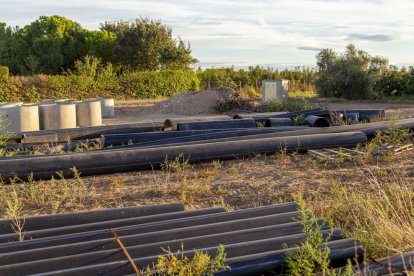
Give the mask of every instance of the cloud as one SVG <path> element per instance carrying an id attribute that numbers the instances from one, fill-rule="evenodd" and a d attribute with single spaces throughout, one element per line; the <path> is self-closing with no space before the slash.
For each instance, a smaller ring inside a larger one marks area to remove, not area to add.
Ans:
<path id="1" fill-rule="evenodd" d="M 194 55 L 201 62 L 219 61 L 234 62 L 242 60 L 249 64 L 262 64 L 271 61 L 286 64 L 311 64 L 315 62 L 314 52 L 326 47 L 343 51 L 347 40 L 357 40 L 356 46 L 389 57 L 394 63 L 414 61 L 414 55 L 411 50 L 414 46 L 414 23 L 412 19 L 414 4 L 413 0 L 263 0 L 256 1 L 244 0 L 68 0 L 1 0 L 0 20 L 12 26 L 23 26 L 43 15 L 59 14 L 81 23 L 87 29 L 97 29 L 103 21 L 128 20 L 142 16 L 157 20 L 172 27 L 174 35 L 190 41 Z M 385 48 L 381 42 L 391 41 Z"/>
<path id="2" fill-rule="evenodd" d="M 305 46 L 301 46 L 297 47 L 298 50 L 313 51 L 318 51 L 318 52 L 324 49 L 324 48 L 319 47 Z"/>
<path id="3" fill-rule="evenodd" d="M 381 42 L 385 42 L 389 41 L 394 40 L 394 37 L 390 35 L 374 34 L 375 35 L 357 34 L 350 34 L 347 39 L 354 39 L 370 41 Z"/>

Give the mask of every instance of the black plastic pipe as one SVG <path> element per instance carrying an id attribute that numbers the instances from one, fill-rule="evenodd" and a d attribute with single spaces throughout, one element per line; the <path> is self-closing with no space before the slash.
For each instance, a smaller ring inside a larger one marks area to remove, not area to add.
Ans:
<path id="1" fill-rule="evenodd" d="M 46 228 L 30 231 L 25 230 L 25 238 L 32 240 L 47 237 L 65 235 L 105 229 L 124 227 L 147 223 L 168 220 L 187 217 L 191 217 L 209 214 L 224 212 L 225 210 L 219 206 L 215 208 L 207 208 L 190 211 L 173 212 L 150 215 L 140 217 L 140 216 L 114 220 L 115 219 L 96 222 L 92 222 L 83 224 L 69 225 L 53 228 Z M 19 235 L 16 233 L 6 234 L 0 235 L 0 243 L 4 243 L 14 241 L 19 241 Z"/>
<path id="2" fill-rule="evenodd" d="M 122 236 L 122 241 L 124 246 L 133 246 L 143 244 L 151 244 L 164 241 L 181 239 L 202 236 L 207 236 L 234 231 L 238 231 L 278 225 L 275 229 L 275 235 L 293 234 L 300 233 L 294 231 L 303 231 L 300 222 L 293 222 L 281 224 L 279 219 L 282 218 L 281 214 L 276 214 L 259 217 L 249 218 L 231 221 L 207 224 L 167 230 L 136 234 L 127 236 Z M 96 240 L 64 245 L 48 247 L 31 250 L 20 251 L 0 254 L 0 265 L 33 261 L 50 258 L 66 256 L 112 249 L 119 249 L 119 246 L 113 242 L 113 237 L 108 239 Z M 322 219 L 318 221 L 322 225 Z"/>
<path id="3" fill-rule="evenodd" d="M 229 159 L 239 156 L 249 156 L 255 154 L 273 153 L 283 148 L 289 152 L 330 147 L 352 147 L 366 142 L 367 138 L 363 132 L 347 132 L 345 133 L 335 133 L 312 135 L 280 137 L 261 139 L 239 140 L 224 142 L 155 148 L 132 148 L 124 150 L 114 150 L 83 152 L 68 154 L 41 156 L 34 158 L 13 158 L 0 160 L 0 177 L 5 181 L 17 176 L 21 179 L 26 179 L 30 176 L 36 179 L 48 179 L 58 176 L 56 172 L 61 172 L 66 177 L 74 177 L 71 168 L 75 167 L 82 176 L 126 171 L 158 168 L 167 159 L 171 160 L 182 157 L 192 163 L 221 159 Z"/>
<path id="4" fill-rule="evenodd" d="M 177 130 L 179 131 L 192 130 L 215 129 L 224 129 L 247 128 L 255 128 L 256 126 L 256 121 L 253 119 L 240 119 L 238 120 L 228 120 L 201 122 L 185 122 L 181 123 L 181 122 L 177 124 Z"/>
<path id="5" fill-rule="evenodd" d="M 293 124 L 293 123 L 292 119 L 288 118 L 269 118 L 265 120 L 265 127 L 273 127 L 288 126 L 292 126 Z"/>
<path id="6" fill-rule="evenodd" d="M 227 115 L 218 115 L 214 116 L 192 116 L 188 117 L 176 118 L 166 119 L 164 122 L 163 126 L 163 130 L 167 131 L 178 130 L 178 124 L 182 123 L 199 122 L 215 121 L 219 121 L 223 120 L 226 121 L 231 119 L 231 117 Z"/>
<path id="7" fill-rule="evenodd" d="M 350 125 L 339 126 L 326 128 L 309 128 L 308 126 L 304 127 L 292 127 L 292 131 L 288 132 L 287 131 L 258 134 L 244 135 L 236 138 L 238 140 L 242 140 L 259 139 L 279 137 L 293 136 L 312 135 L 317 134 L 340 133 L 359 131 L 364 132 L 369 138 L 373 138 L 377 130 L 386 130 L 390 125 L 390 121 L 383 121 L 385 122 L 368 123 L 364 124 Z M 183 141 L 175 140 L 154 142 L 153 144 L 142 145 L 142 147 L 147 146 L 167 147 L 176 144 L 181 146 L 195 144 L 199 144 L 200 142 L 190 137 L 185 138 L 179 138 Z M 414 130 L 414 119 L 407 119 L 398 121 L 400 128 Z M 213 143 L 234 141 L 236 139 L 232 137 L 223 137 L 225 138 L 214 139 L 210 138 L 203 141 L 203 143 Z M 294 130 L 296 128 L 300 130 Z M 280 127 L 281 130 L 283 127 Z"/>
<path id="8" fill-rule="evenodd" d="M 321 109 L 322 108 L 317 108 L 315 109 L 310 109 L 302 111 L 288 112 L 284 114 L 272 115 L 268 117 L 271 118 L 289 118 L 294 119 L 295 117 L 302 116 L 307 117 L 313 115 L 313 116 L 328 117 L 330 116 L 330 114 L 329 110 Z"/>
<path id="9" fill-rule="evenodd" d="M 115 228 L 117 233 L 122 236 L 132 235 L 179 228 L 195 226 L 206 224 L 223 222 L 249 218 L 260 217 L 270 215 L 280 214 L 277 221 L 281 224 L 291 222 L 296 218 L 299 213 L 296 212 L 298 205 L 294 202 L 271 206 L 267 206 L 221 213 L 204 215 L 193 217 L 186 217 L 178 219 L 171 219 L 167 221 L 147 223 L 128 227 Z M 97 230 L 87 232 L 46 238 L 35 240 L 27 240 L 20 242 L 16 242 L 4 244 L 0 244 L 0 253 L 14 252 L 19 251 L 45 247 L 75 243 L 101 239 L 114 238 L 109 230 Z"/>
<path id="10" fill-rule="evenodd" d="M 209 133 L 227 131 L 225 130 L 193 130 L 189 131 L 167 131 L 139 133 L 119 134 L 105 135 L 101 135 L 100 138 L 101 145 L 104 147 L 112 146 L 127 145 L 130 143 L 134 144 L 148 142 L 166 139 L 176 138 L 189 136 Z"/>
<path id="11" fill-rule="evenodd" d="M 236 243 L 225 245 L 225 251 L 228 258 L 232 258 L 242 256 L 277 250 L 285 250 L 284 254 L 290 249 L 283 249 L 284 246 L 291 247 L 297 246 L 307 238 L 304 234 L 297 234 L 284 237 L 279 237 Z M 51 273 L 61 273 L 65 275 L 87 275 L 94 274 L 117 275 L 122 275 L 130 273 L 133 273 L 132 267 L 128 264 L 128 261 L 117 261 L 113 262 L 107 262 L 100 264 L 91 264 L 88 266 L 58 270 Z M 12 265 L 4 268 L 18 272 L 24 275 L 33 269 L 37 271 L 50 271 L 47 266 L 56 265 L 48 260 L 44 262 L 36 262 L 17 265 Z M 134 262 L 141 268 L 145 268 L 157 262 L 159 254 L 154 256 L 146 257 L 142 258 L 138 257 L 134 257 Z M 200 251 L 206 252 L 214 255 L 218 247 L 219 246 L 213 244 L 209 247 L 199 248 Z M 333 229 L 333 234 L 331 237 L 332 240 L 338 240 L 341 232 L 341 229 Z M 190 258 L 195 254 L 195 250 L 184 250 L 184 255 Z M 325 237 L 332 233 L 332 229 L 324 230 L 322 232 Z M 62 263 L 62 260 L 55 260 L 59 266 L 70 266 L 70 264 Z M 47 275 L 54 275 L 52 274 L 44 274 Z"/>
<path id="12" fill-rule="evenodd" d="M 306 117 L 305 122 L 308 126 L 313 127 L 330 127 L 330 123 L 329 122 L 326 118 L 312 115 Z"/>
<path id="13" fill-rule="evenodd" d="M 296 251 L 298 248 L 288 248 L 290 249 L 285 249 L 249 255 L 233 258 L 229 258 L 226 263 L 230 265 L 231 269 L 215 273 L 216 276 L 228 276 L 261 275 L 268 275 L 270 272 L 275 273 L 283 273 L 287 266 L 285 259 L 286 253 Z M 348 259 L 353 260 L 357 257 L 361 260 L 364 254 L 362 245 L 353 239 L 344 239 L 342 240 L 331 241 L 326 244 L 329 250 L 330 267 L 336 267 L 344 265 L 347 263 Z M 319 247 L 323 249 L 324 245 Z"/>
<path id="14" fill-rule="evenodd" d="M 209 140 L 213 141 L 219 139 L 226 138 L 226 141 L 233 141 L 239 137 L 271 133 L 286 133 L 291 131 L 295 131 L 305 129 L 304 127 L 295 127 L 291 126 L 287 127 L 283 127 L 256 128 L 248 129 L 244 129 L 224 130 L 216 132 L 180 137 L 147 142 L 138 144 L 125 146 L 116 148 L 115 146 L 111 149 L 118 149 L 122 150 L 128 148 L 134 148 L 149 147 L 169 145 L 178 144 L 190 144 L 189 142 L 193 142 L 191 144 L 198 144 L 203 143 Z"/>
<path id="15" fill-rule="evenodd" d="M 18 133 L 14 135 L 11 139 L 23 139 L 27 143 L 42 141 L 47 137 L 51 137 L 52 134 L 56 134 L 58 141 L 49 141 L 52 142 L 67 142 L 68 140 L 83 139 L 88 139 L 97 138 L 101 135 L 106 134 L 114 134 L 131 133 L 144 132 L 157 131 L 162 129 L 164 121 L 155 121 L 153 122 L 149 122 L 135 123 L 115 125 L 110 125 L 90 127 L 74 128 L 68 129 L 64 129 L 49 131 L 37 131 Z"/>
<path id="16" fill-rule="evenodd" d="M 164 253 L 163 248 L 169 248 L 173 253 L 181 249 L 182 245 L 189 249 L 200 249 L 220 244 L 229 245 L 244 242 L 249 242 L 257 240 L 269 239 L 273 239 L 273 249 L 277 248 L 282 249 L 284 245 L 288 245 L 297 241 L 306 237 L 302 230 L 301 224 L 294 227 L 290 227 L 270 226 L 216 234 L 205 236 L 199 236 L 188 238 L 173 240 L 162 241 L 157 243 L 145 244 L 133 246 L 126 246 L 128 253 L 132 256 L 140 256 L 140 258 L 155 257 Z M 15 273 L 24 274 L 23 267 L 25 270 L 31 269 L 33 273 L 37 273 L 46 272 L 50 270 L 56 270 L 79 267 L 87 265 L 120 261 L 125 260 L 125 256 L 123 252 L 120 248 L 106 250 L 61 257 L 57 257 L 30 262 L 0 266 L 0 274 L 7 271 Z M 332 232 L 337 236 L 342 232 L 339 230 L 331 230 L 322 230 L 326 234 Z M 47 268 L 47 270 L 37 270 L 42 267 Z"/>
<path id="17" fill-rule="evenodd" d="M 196 237 L 195 241 L 183 241 L 184 247 L 187 242 L 188 248 L 201 250 L 209 252 L 208 248 L 215 247 L 220 243 L 225 245 L 226 255 L 230 258 L 234 256 L 239 256 L 257 253 L 265 251 L 283 249 L 284 246 L 296 246 L 306 239 L 306 235 L 302 233 L 287 236 L 275 237 L 269 231 L 268 236 L 261 238 L 260 234 L 264 234 L 259 232 L 257 239 L 251 236 L 245 240 L 243 235 L 239 236 L 236 232 L 229 236 L 229 233 L 224 234 L 221 240 L 218 236 L 216 240 L 207 237 Z M 80 267 L 93 265 L 98 266 L 105 266 L 114 262 L 121 262 L 126 259 L 121 249 L 89 253 L 73 256 L 69 256 L 10 265 L 5 265 L 0 267 L 0 274 L 8 273 L 14 275 L 21 275 L 34 274 L 67 269 L 76 269 Z M 175 244 L 180 249 L 182 244 L 175 241 L 168 243 L 162 243 L 154 245 L 145 245 L 125 248 L 131 256 L 141 256 L 136 260 L 136 264 L 142 269 L 157 261 L 159 255 L 164 255 L 162 248 L 168 248 L 168 244 Z M 339 239 L 342 232 L 339 228 L 320 231 L 325 237 L 329 235 L 331 240 L 335 240 Z M 119 276 L 126 272 L 122 266 L 115 268 Z M 174 247 L 171 247 L 172 252 L 176 251 Z M 94 274 L 100 274 L 100 271 Z"/>
<path id="18" fill-rule="evenodd" d="M 53 215 L 35 216 L 21 218 L 25 223 L 24 227 L 25 231 L 33 231 L 42 229 L 46 229 L 58 227 L 63 227 L 75 225 L 82 225 L 90 223 L 94 223 L 119 219 L 134 218 L 160 214 L 165 214 L 184 210 L 184 205 L 181 203 L 170 203 L 172 204 L 167 204 L 143 206 L 138 206 L 89 211 L 66 213 Z M 9 219 L 2 219 L 0 222 L 0 234 L 6 234 L 15 233 L 11 227 L 13 224 L 13 220 Z"/>

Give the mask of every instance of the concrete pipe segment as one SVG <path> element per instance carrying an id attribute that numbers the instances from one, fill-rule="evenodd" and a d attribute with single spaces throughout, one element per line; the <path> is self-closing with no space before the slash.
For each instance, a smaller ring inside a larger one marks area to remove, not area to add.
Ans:
<path id="1" fill-rule="evenodd" d="M 40 127 L 39 120 L 39 110 L 37 105 L 28 104 L 22 105 L 11 104 L 4 107 L 0 107 L 1 120 L 5 120 L 2 132 L 17 132 L 34 131 L 38 131 Z"/>
<path id="2" fill-rule="evenodd" d="M 58 123 L 58 129 L 63 129 L 76 128 L 77 124 L 76 104 L 68 102 L 63 102 L 58 104 L 57 103 Z"/>
<path id="3" fill-rule="evenodd" d="M 59 121 L 58 123 L 59 116 L 58 112 L 57 105 L 53 103 L 54 104 L 40 104 L 39 107 L 39 111 L 40 129 L 43 130 L 54 130 L 59 128 Z"/>
<path id="4" fill-rule="evenodd" d="M 76 102 L 76 109 L 77 125 L 80 127 L 94 126 L 98 126 L 102 125 L 102 120 L 101 103 L 98 99 L 94 101 L 80 102 Z"/>
<path id="5" fill-rule="evenodd" d="M 115 111 L 114 104 L 115 106 L 114 99 L 112 98 L 91 98 L 87 100 L 90 101 L 100 101 L 101 104 L 102 118 L 111 118 L 115 116 Z"/>

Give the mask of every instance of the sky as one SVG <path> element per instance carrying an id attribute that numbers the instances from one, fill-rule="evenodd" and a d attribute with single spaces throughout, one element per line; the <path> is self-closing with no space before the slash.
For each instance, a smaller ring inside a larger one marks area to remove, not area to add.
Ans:
<path id="1" fill-rule="evenodd" d="M 87 29 L 98 29 L 100 24 L 106 21 L 127 20 L 143 17 L 161 21 L 173 28 L 173 34 L 191 43 L 192 53 L 199 61 L 201 67 L 218 67 L 227 66 L 246 67 L 252 65 L 270 66 L 276 68 L 290 68 L 294 66 L 315 66 L 315 56 L 321 49 L 331 48 L 337 51 L 343 51 L 346 45 L 352 42 L 358 47 L 373 54 L 388 57 L 391 64 L 401 66 L 414 65 L 414 0 L 251 0 L 160 0 L 154 1 L 144 0 L 0 0 L 0 21 L 12 26 L 23 26 L 43 15 L 61 15 L 78 22 Z"/>

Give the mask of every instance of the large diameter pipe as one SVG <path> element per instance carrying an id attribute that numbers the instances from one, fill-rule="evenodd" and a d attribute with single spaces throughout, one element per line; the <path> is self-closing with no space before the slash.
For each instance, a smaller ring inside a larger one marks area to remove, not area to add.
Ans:
<path id="1" fill-rule="evenodd" d="M 62 102 L 57 104 L 58 120 L 58 129 L 61 129 L 76 128 L 77 124 L 76 123 L 76 106 L 74 103 L 66 102 Z"/>
<path id="2" fill-rule="evenodd" d="M 265 127 L 271 127 L 288 126 L 292 126 L 293 124 L 293 123 L 292 119 L 288 118 L 269 118 L 265 120 Z"/>
<path id="3" fill-rule="evenodd" d="M 177 130 L 181 131 L 184 130 L 192 130 L 215 129 L 224 129 L 247 128 L 255 128 L 256 126 L 256 121 L 252 119 L 239 119 L 237 120 L 229 120 L 225 121 L 223 120 L 219 121 L 197 122 L 178 123 L 177 126 Z"/>
<path id="4" fill-rule="evenodd" d="M 313 127 L 330 127 L 330 123 L 329 122 L 326 118 L 312 115 L 306 117 L 305 122 L 308 126 Z"/>
<path id="5" fill-rule="evenodd" d="M 297 203 L 293 202 L 282 204 L 248 209 L 244 209 L 231 212 L 225 212 L 203 215 L 192 217 L 186 217 L 165 221 L 149 223 L 127 227 L 115 228 L 116 232 L 121 236 L 126 236 L 174 229 L 216 223 L 231 221 L 250 218 L 259 217 L 270 215 L 278 215 L 277 220 L 274 222 L 280 224 L 291 222 L 298 218 Z M 14 252 L 45 247 L 61 245 L 65 245 L 104 239 L 113 238 L 110 229 L 85 232 L 69 235 L 50 237 L 32 241 L 30 240 L 5 244 L 0 245 L 0 253 Z"/>
<path id="6" fill-rule="evenodd" d="M 77 102 L 76 104 L 76 108 L 77 124 L 79 127 L 98 126 L 102 125 L 102 118 L 101 103 L 98 99 L 94 101 L 82 102 Z"/>
<path id="7" fill-rule="evenodd" d="M 57 105 L 53 103 L 54 104 L 40 104 L 38 108 L 39 108 L 39 112 L 40 128 L 42 130 L 54 130 L 59 128 L 58 116 L 58 112 Z"/>
<path id="8" fill-rule="evenodd" d="M 101 144 L 105 147 L 109 146 L 113 146 L 126 145 L 130 143 L 136 144 L 139 143 L 150 142 L 159 140 L 183 137 L 202 134 L 209 133 L 227 131 L 225 130 L 192 130 L 190 131 L 165 131 L 142 133 L 115 134 L 101 135 L 100 140 Z"/>
<path id="9" fill-rule="evenodd" d="M 166 119 L 164 123 L 163 130 L 168 131 L 177 130 L 177 125 L 181 123 L 199 122 L 216 121 L 223 120 L 227 120 L 231 119 L 231 117 L 226 115 L 219 115 L 215 116 L 197 116 L 180 118 L 176 118 Z"/>
<path id="10" fill-rule="evenodd" d="M 90 101 L 99 101 L 101 104 L 102 118 L 111 118 L 115 116 L 114 101 L 114 99 L 112 98 L 91 98 L 87 100 Z"/>
<path id="11" fill-rule="evenodd" d="M 348 132 L 346 133 L 338 133 L 314 135 L 280 137 L 272 138 L 224 142 L 155 148 L 131 148 L 123 151 L 115 150 L 83 152 L 68 154 L 41 156 L 34 158 L 16 158 L 0 160 L 0 178 L 7 180 L 17 176 L 21 179 L 27 179 L 30 175 L 37 179 L 47 179 L 57 176 L 56 172 L 62 172 L 65 177 L 74 177 L 70 168 L 76 167 L 82 175 L 90 175 L 125 171 L 151 169 L 157 167 L 167 159 L 184 158 L 191 163 L 221 159 L 229 159 L 239 156 L 248 156 L 254 154 L 273 153 L 283 148 L 289 152 L 294 151 L 304 151 L 312 149 L 335 147 L 350 147 L 367 142 L 367 136 L 361 132 Z"/>
<path id="12" fill-rule="evenodd" d="M 68 226 L 30 231 L 25 231 L 25 238 L 33 240 L 36 239 L 45 238 L 53 236 L 59 236 L 80 233 L 117 227 L 124 227 L 151 222 L 159 221 L 165 219 L 173 219 L 177 218 L 197 216 L 201 215 L 217 213 L 226 211 L 222 208 L 219 207 L 215 208 L 207 208 L 194 211 L 176 212 L 159 215 L 152 215 L 141 217 L 134 217 L 115 220 L 109 220 L 78 225 L 68 225 Z M 5 234 L 0 236 L 0 243 L 15 241 L 19 241 L 19 235 L 15 233 L 10 234 Z"/>
<path id="13" fill-rule="evenodd" d="M 151 215 L 182 211 L 184 210 L 184 205 L 181 203 L 172 203 L 170 204 L 166 204 L 143 206 L 138 206 L 88 211 L 40 216 L 35 216 L 22 218 L 25 222 L 25 231 L 32 231 L 36 230 L 75 225 L 82 225 L 94 222 L 99 222 L 116 219 L 121 219 L 125 218 L 146 216 Z M 14 232 L 10 225 L 13 225 L 13 219 L 2 219 L 0 222 L 0 234 L 6 234 Z"/>

